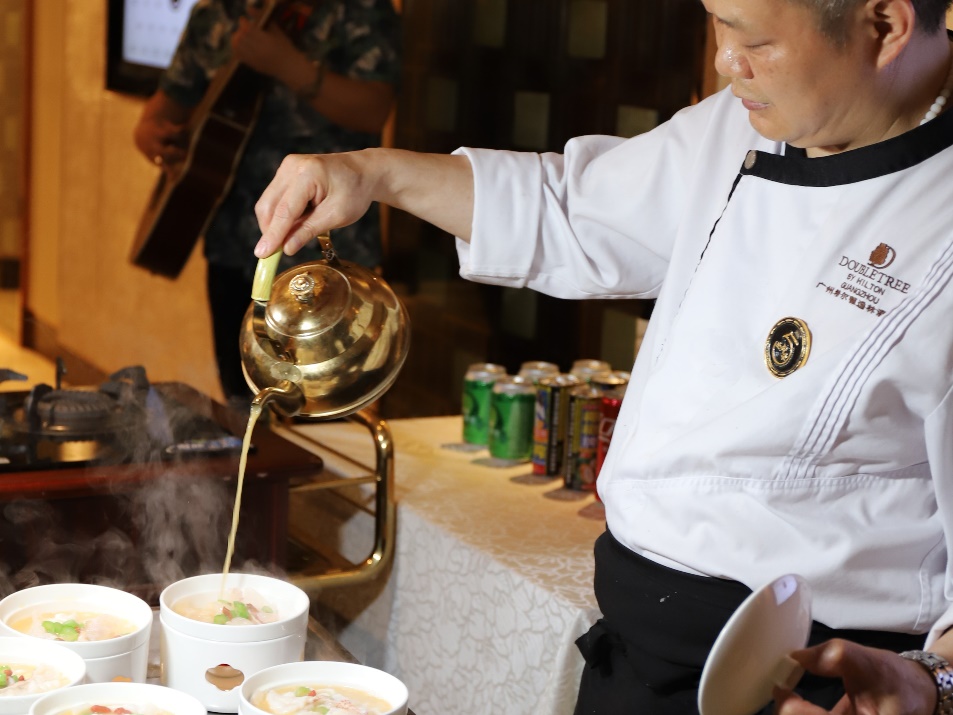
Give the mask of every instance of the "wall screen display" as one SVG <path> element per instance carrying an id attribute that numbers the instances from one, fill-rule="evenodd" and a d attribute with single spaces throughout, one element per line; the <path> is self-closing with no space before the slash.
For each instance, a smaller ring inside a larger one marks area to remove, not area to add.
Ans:
<path id="1" fill-rule="evenodd" d="M 193 5 L 198 0 L 125 0 L 123 11 L 122 59 L 127 62 L 163 69 L 168 66 Z"/>
<path id="2" fill-rule="evenodd" d="M 155 92 L 161 72 L 168 66 L 193 7 L 199 0 L 108 0 L 106 86 L 109 90 L 147 96 Z"/>

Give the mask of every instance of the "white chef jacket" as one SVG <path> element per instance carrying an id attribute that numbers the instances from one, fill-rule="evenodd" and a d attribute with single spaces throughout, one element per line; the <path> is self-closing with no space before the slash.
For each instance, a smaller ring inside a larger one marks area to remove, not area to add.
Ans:
<path id="1" fill-rule="evenodd" d="M 611 534 L 634 551 L 677 569 L 738 580 L 754 589 L 785 573 L 801 573 L 812 586 L 814 619 L 834 628 L 864 628 L 936 635 L 953 623 L 953 581 L 948 557 L 953 529 L 953 244 L 953 111 L 895 139 L 830 157 L 807 159 L 801 151 L 764 139 L 751 128 L 744 106 L 726 90 L 680 113 L 651 132 L 626 140 L 598 135 L 573 139 L 561 155 L 460 149 L 473 163 L 476 207 L 470 243 L 456 242 L 463 278 L 536 290 L 563 298 L 658 298 L 598 482 Z M 805 366 L 782 379 L 766 368 L 763 347 L 773 325 L 789 315 L 807 322 L 813 345 Z"/>

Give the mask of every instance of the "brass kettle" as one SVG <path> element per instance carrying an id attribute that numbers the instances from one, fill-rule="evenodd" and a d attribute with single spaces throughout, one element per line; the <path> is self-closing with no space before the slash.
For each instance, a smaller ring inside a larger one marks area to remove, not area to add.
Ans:
<path id="1" fill-rule="evenodd" d="M 350 415 L 374 402 L 393 384 L 408 354 L 410 333 L 408 313 L 388 284 L 372 270 L 337 257 L 328 235 L 319 236 L 324 260 L 302 264 L 275 276 L 281 252 L 259 261 L 250 304 L 243 320 L 239 345 L 244 376 L 259 405 L 270 403 L 280 414 L 329 420 Z"/>

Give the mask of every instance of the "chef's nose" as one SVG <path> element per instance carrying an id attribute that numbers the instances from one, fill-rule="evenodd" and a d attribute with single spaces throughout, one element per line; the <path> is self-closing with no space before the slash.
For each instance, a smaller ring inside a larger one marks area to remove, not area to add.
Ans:
<path id="1" fill-rule="evenodd" d="M 737 46 L 732 43 L 726 43 L 719 45 L 715 60 L 715 69 L 722 76 L 732 79 L 749 79 L 751 76 L 750 66 L 744 54 Z"/>

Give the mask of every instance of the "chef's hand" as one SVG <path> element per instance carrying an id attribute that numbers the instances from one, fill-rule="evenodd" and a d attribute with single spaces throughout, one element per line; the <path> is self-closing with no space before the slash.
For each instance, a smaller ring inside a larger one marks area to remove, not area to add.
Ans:
<path id="1" fill-rule="evenodd" d="M 829 712 L 833 715 L 933 715 L 936 705 L 936 687 L 928 672 L 918 663 L 902 658 L 890 651 L 867 647 L 840 639 L 833 639 L 824 643 L 791 654 L 807 671 L 823 677 L 842 679 L 846 694 L 830 712 L 813 705 L 792 692 L 775 689 L 776 715 L 821 715 Z"/>
<path id="2" fill-rule="evenodd" d="M 474 179 L 469 160 L 464 156 L 429 154 L 389 148 L 372 148 L 359 151 L 321 155 L 290 155 L 284 159 L 276 175 L 256 204 L 255 211 L 263 236 L 254 252 L 261 259 L 283 248 L 291 256 L 316 236 L 353 223 L 366 213 L 371 203 L 376 201 L 410 213 L 465 241 L 469 241 L 473 217 Z"/>
<path id="3" fill-rule="evenodd" d="M 289 155 L 283 161 L 277 173 L 256 204 L 255 211 L 263 236 L 255 249 L 255 255 L 261 258 L 269 256 L 283 247 L 286 254 L 292 255 L 316 236 L 355 222 L 368 210 L 372 200 L 372 196 L 365 170 L 364 152 L 345 152 L 325 155 Z"/>

